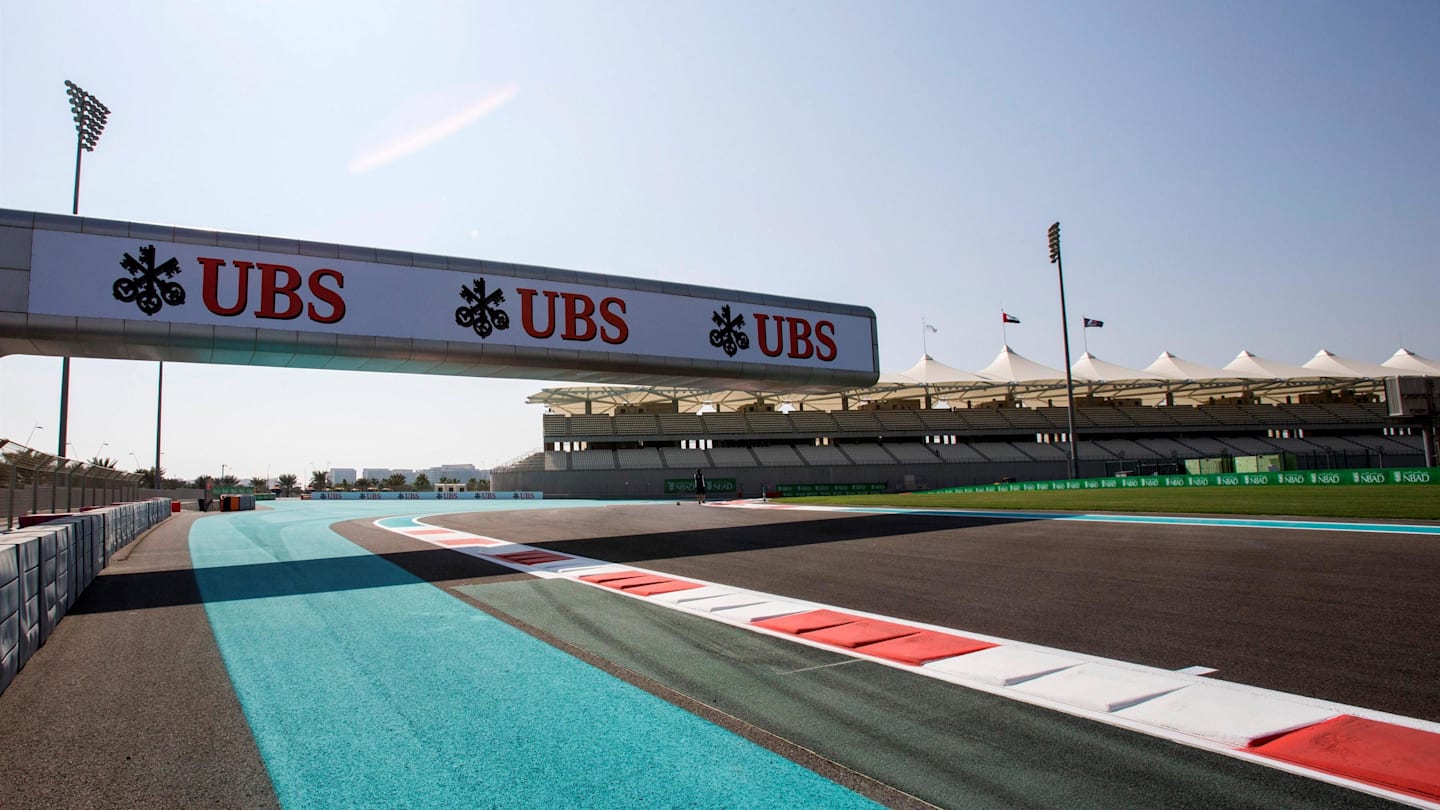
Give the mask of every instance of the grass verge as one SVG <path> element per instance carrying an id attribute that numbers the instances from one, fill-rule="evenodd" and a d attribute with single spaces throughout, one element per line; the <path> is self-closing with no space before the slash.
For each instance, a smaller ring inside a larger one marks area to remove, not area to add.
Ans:
<path id="1" fill-rule="evenodd" d="M 1223 514 L 1425 520 L 1440 520 L 1440 487 L 1429 485 L 1372 485 L 1302 486 L 1050 491 L 994 493 L 934 494 L 904 493 L 899 494 L 785 498 L 784 503 L 922 508 L 943 508 L 1142 513 Z"/>

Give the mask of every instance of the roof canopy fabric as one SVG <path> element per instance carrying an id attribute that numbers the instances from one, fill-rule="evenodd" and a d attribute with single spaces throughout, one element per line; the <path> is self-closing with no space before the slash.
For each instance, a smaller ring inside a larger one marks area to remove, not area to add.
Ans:
<path id="1" fill-rule="evenodd" d="M 997 400 L 1046 403 L 1066 396 L 1065 372 L 1027 359 L 1006 345 L 990 364 L 977 373 L 954 368 L 926 355 L 905 371 L 882 375 L 876 386 L 825 393 L 769 392 L 706 389 L 701 387 L 577 386 L 544 389 L 526 400 L 560 414 L 607 413 L 623 406 L 654 405 L 687 413 L 703 409 L 726 411 L 762 401 L 782 409 L 840 410 L 871 402 L 903 400 L 921 401 L 924 407 L 952 407 Z M 1244 395 L 1276 399 L 1311 392 L 1343 389 L 1367 394 L 1383 392 L 1383 377 L 1410 374 L 1440 376 L 1440 363 L 1402 348 L 1381 365 L 1348 359 L 1323 349 L 1302 366 L 1275 361 L 1244 351 L 1222 369 L 1190 362 L 1166 351 L 1142 371 L 1117 365 L 1086 352 L 1070 367 L 1076 388 L 1090 396 L 1201 404 L 1214 398 Z"/>
<path id="2" fill-rule="evenodd" d="M 1009 346 L 1005 345 L 993 361 L 980 372 L 981 376 L 995 381 L 1011 383 L 1045 380 L 1065 380 L 1065 372 L 1036 363 L 1013 351 Z"/>
<path id="3" fill-rule="evenodd" d="M 1395 370 L 1380 365 L 1342 357 L 1322 348 L 1312 359 L 1303 364 L 1303 367 L 1324 376 L 1371 378 L 1395 375 Z"/>
<path id="4" fill-rule="evenodd" d="M 1409 374 L 1417 374 L 1429 376 L 1440 376 L 1440 362 L 1419 355 L 1407 349 L 1401 348 L 1390 358 L 1384 362 L 1381 366 Z"/>
<path id="5" fill-rule="evenodd" d="M 1236 358 L 1226 365 L 1224 369 L 1236 375 L 1270 379 L 1301 379 L 1322 376 L 1304 367 L 1259 357 L 1248 351 L 1241 351 Z"/>
<path id="6" fill-rule="evenodd" d="M 1071 366 L 1073 375 L 1076 379 L 1101 382 L 1111 381 L 1153 379 L 1152 375 L 1141 371 L 1124 367 L 1098 359 L 1087 351 Z"/>

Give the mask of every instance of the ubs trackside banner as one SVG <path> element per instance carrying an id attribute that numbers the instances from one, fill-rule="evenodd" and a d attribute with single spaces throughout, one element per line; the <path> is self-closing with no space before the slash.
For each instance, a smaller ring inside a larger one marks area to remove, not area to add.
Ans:
<path id="1" fill-rule="evenodd" d="M 37 229 L 33 237 L 28 310 L 34 314 L 283 330 L 522 347 L 532 349 L 633 354 L 738 364 L 757 363 L 874 372 L 873 318 L 826 310 L 823 303 L 812 309 L 757 306 L 712 290 L 696 294 L 632 289 L 636 286 L 664 289 L 663 283 L 622 279 L 616 286 L 539 280 L 492 271 L 470 272 Z"/>

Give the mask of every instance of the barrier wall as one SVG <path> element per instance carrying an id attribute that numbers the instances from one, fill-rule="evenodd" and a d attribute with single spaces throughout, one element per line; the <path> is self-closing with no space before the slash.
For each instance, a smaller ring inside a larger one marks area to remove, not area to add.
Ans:
<path id="1" fill-rule="evenodd" d="M 1408 484 L 1440 484 L 1440 467 L 1422 468 L 1260 472 L 1188 475 L 1156 475 L 1010 483 L 945 488 L 927 491 L 934 494 L 1032 491 L 1226 486 L 1363 485 Z"/>
<path id="2" fill-rule="evenodd" d="M 5 690 L 29 658 L 42 645 L 89 584 L 107 564 L 112 555 L 171 514 L 170 499 L 158 498 L 146 501 L 102 507 L 74 514 L 58 515 L 43 523 L 0 535 L 0 694 Z"/>

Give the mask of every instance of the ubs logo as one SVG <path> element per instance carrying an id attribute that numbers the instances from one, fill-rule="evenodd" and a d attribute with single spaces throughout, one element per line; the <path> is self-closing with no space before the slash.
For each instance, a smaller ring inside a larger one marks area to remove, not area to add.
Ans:
<path id="1" fill-rule="evenodd" d="M 133 302 L 148 316 L 154 316 L 167 304 L 174 306 L 184 305 L 186 299 L 185 290 L 179 282 L 169 280 L 182 272 L 179 263 L 173 256 L 157 266 L 155 260 L 156 250 L 154 244 L 139 247 L 140 260 L 128 253 L 124 254 L 119 264 L 130 274 L 116 279 L 112 286 L 113 298 L 123 302 Z"/>
<path id="2" fill-rule="evenodd" d="M 509 316 L 499 305 L 505 301 L 503 290 L 497 287 L 493 292 L 487 292 L 485 278 L 476 278 L 473 287 L 463 284 L 459 292 L 464 304 L 455 310 L 455 321 L 458 326 L 472 329 L 480 338 L 488 338 L 496 329 L 505 330 L 510 326 Z"/>

